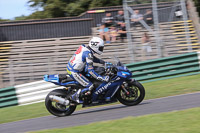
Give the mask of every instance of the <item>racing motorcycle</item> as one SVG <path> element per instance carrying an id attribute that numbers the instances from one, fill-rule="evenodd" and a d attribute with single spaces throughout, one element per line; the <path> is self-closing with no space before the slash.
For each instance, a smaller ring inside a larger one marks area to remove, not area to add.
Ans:
<path id="1" fill-rule="evenodd" d="M 91 77 L 91 75 L 87 74 L 86 75 L 87 78 L 94 84 L 94 88 L 91 94 L 92 95 L 83 95 L 85 94 L 80 95 L 80 100 L 83 100 L 82 107 L 95 106 L 119 101 L 121 103 L 128 106 L 131 106 L 139 104 L 144 99 L 145 95 L 145 90 L 143 86 L 139 82 L 134 79 L 132 79 L 132 75 L 131 71 L 127 70 L 129 69 L 121 63 L 118 58 L 115 57 L 116 64 L 108 63 L 106 63 L 104 67 L 95 67 L 95 70 L 98 74 L 103 75 L 107 75 L 111 78 L 109 82 L 105 82 L 99 81 Z M 44 79 L 45 81 L 53 83 L 60 86 L 63 86 L 63 89 L 56 89 L 50 92 L 46 97 L 45 101 L 46 109 L 52 114 L 59 117 L 67 116 L 72 114 L 75 110 L 78 104 L 78 103 L 75 102 L 71 100 L 71 96 L 75 93 L 80 89 L 83 89 L 84 87 L 80 85 L 77 81 L 73 80 L 69 75 L 62 74 L 56 75 L 44 75 Z"/>

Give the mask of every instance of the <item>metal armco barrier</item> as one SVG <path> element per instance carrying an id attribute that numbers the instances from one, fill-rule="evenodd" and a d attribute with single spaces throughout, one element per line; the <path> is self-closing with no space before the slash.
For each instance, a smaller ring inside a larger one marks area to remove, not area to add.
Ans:
<path id="1" fill-rule="evenodd" d="M 51 90 L 58 89 L 62 89 L 63 87 L 58 86 L 52 83 L 41 80 L 42 81 L 31 82 L 33 83 L 28 83 L 20 85 L 19 85 L 12 87 L 0 89 L 0 108 L 9 106 L 18 105 L 23 105 L 35 103 L 44 101 L 44 100 L 46 96 Z"/>
<path id="2" fill-rule="evenodd" d="M 165 79 L 183 76 L 191 75 L 200 73 L 200 52 L 191 52 L 193 53 L 189 53 L 176 56 L 167 57 L 151 60 L 129 64 L 125 65 L 132 71 L 133 77 L 133 78 L 144 83 L 144 82 L 148 82 Z"/>
<path id="3" fill-rule="evenodd" d="M 133 74 L 133 78 L 137 80 L 143 82 L 141 83 L 171 78 L 184 76 L 198 74 L 200 73 L 200 52 L 192 52 L 194 53 L 189 53 L 181 55 L 162 58 L 140 62 L 125 65 L 132 71 Z M 48 93 L 52 90 L 56 89 L 63 88 L 52 83 L 46 82 L 42 80 L 36 82 L 28 83 L 7 88 L 0 89 L 0 108 L 9 106 L 18 105 L 23 105 L 35 103 L 44 101 L 45 98 Z"/>
<path id="4" fill-rule="evenodd" d="M 0 89 L 0 108 L 3 107 L 9 106 L 18 105 L 18 102 L 16 94 L 15 89 L 14 87 L 10 87 L 6 88 Z"/>

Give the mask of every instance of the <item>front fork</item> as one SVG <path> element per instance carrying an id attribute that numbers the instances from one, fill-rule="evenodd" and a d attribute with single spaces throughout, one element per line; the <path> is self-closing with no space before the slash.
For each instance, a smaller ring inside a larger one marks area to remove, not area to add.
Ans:
<path id="1" fill-rule="evenodd" d="M 122 85 L 121 86 L 127 96 L 128 95 L 131 93 L 127 90 L 129 87 L 128 82 L 135 82 L 135 79 L 129 79 L 131 80 L 124 81 Z"/>
<path id="2" fill-rule="evenodd" d="M 126 90 L 128 89 L 126 89 L 128 85 L 128 83 L 124 82 L 121 86 L 124 91 L 127 95 L 129 95 L 129 91 Z"/>

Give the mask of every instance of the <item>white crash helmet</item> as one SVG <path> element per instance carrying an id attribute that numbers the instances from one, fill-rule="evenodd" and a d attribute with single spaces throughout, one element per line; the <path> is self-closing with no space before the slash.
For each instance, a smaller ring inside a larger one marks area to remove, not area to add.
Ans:
<path id="1" fill-rule="evenodd" d="M 104 42 L 101 38 L 97 37 L 93 37 L 89 42 L 89 47 L 96 53 L 100 55 L 103 53 L 104 46 Z"/>

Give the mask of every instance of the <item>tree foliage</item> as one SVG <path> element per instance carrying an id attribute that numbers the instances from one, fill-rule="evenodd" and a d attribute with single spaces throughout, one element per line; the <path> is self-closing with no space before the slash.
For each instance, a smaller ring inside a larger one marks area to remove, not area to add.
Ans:
<path id="1" fill-rule="evenodd" d="M 10 21 L 8 19 L 4 19 L 0 18 L 0 21 Z"/>
<path id="2" fill-rule="evenodd" d="M 26 19 L 38 19 L 47 18 L 66 17 L 75 16 L 79 15 L 84 12 L 92 8 L 97 7 L 113 6 L 122 5 L 122 0 L 116 0 L 112 1 L 108 0 L 29 0 L 29 2 L 28 2 L 30 7 L 36 10 L 36 11 L 29 16 L 26 17 Z M 40 10 L 38 9 L 42 9 L 42 11 Z"/>

